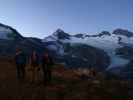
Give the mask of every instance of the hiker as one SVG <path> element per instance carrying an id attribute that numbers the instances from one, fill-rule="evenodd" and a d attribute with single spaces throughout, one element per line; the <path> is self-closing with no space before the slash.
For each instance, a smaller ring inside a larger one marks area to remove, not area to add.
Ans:
<path id="1" fill-rule="evenodd" d="M 23 51 L 19 48 L 16 49 L 15 60 L 16 65 L 17 77 L 18 80 L 23 80 L 25 77 L 25 67 L 27 62 L 26 61 L 26 56 Z"/>
<path id="2" fill-rule="evenodd" d="M 43 78 L 44 84 L 51 83 L 52 75 L 52 69 L 53 61 L 49 54 L 47 53 L 49 52 L 45 52 L 43 55 L 42 60 L 42 64 Z"/>
<path id="3" fill-rule="evenodd" d="M 39 69 L 40 71 L 39 64 L 39 57 L 36 51 L 34 49 L 30 57 L 30 63 L 32 74 L 31 78 L 32 76 L 31 83 L 34 83 L 36 80 L 36 78 L 39 78 Z"/>
<path id="4" fill-rule="evenodd" d="M 91 67 L 90 72 L 91 77 L 95 78 L 97 74 L 96 69 L 92 68 Z"/>

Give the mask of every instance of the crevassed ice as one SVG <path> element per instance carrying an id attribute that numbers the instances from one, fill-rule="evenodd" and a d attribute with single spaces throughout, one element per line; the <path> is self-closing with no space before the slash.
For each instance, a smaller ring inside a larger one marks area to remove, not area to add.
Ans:
<path id="1" fill-rule="evenodd" d="M 95 37 L 89 37 L 84 39 L 73 37 L 70 38 L 72 39 L 67 41 L 66 39 L 64 42 L 77 43 L 81 43 L 93 46 L 94 47 L 102 49 L 106 52 L 107 52 L 110 57 L 111 61 L 111 63 L 109 67 L 108 68 L 116 67 L 118 66 L 122 66 L 128 63 L 129 61 L 126 59 L 122 58 L 117 55 L 115 55 L 115 50 L 118 48 L 122 47 L 118 42 L 118 37 L 119 37 L 121 36 L 117 36 L 113 34 L 111 36 Z M 128 40 L 124 37 L 124 38 L 122 36 L 122 39 L 124 39 Z"/>

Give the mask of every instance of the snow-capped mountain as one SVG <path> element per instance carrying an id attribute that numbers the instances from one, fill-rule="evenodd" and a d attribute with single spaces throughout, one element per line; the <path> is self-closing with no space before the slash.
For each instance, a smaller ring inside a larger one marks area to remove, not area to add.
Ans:
<path id="1" fill-rule="evenodd" d="M 18 30 L 16 30 L 11 27 L 0 23 L 0 39 L 12 40 L 19 39 L 17 40 L 24 38 L 16 31 Z"/>
<path id="2" fill-rule="evenodd" d="M 113 34 L 120 35 L 122 35 L 128 37 L 128 38 L 133 37 L 133 32 L 131 32 L 127 30 L 119 29 L 115 29 L 117 30 L 114 30 Z"/>
<path id="3" fill-rule="evenodd" d="M 39 52 L 41 52 L 44 48 L 43 44 L 41 40 L 42 39 L 33 38 L 31 37 L 27 38 L 29 37 L 24 37 L 15 29 L 9 26 L 2 24 L 0 24 L 0 56 L 13 56 L 15 53 L 15 49 L 17 48 L 21 48 L 28 54 L 34 49 L 38 51 Z"/>
<path id="4" fill-rule="evenodd" d="M 112 33 L 108 33 L 110 32 L 104 31 L 102 32 L 97 35 L 80 34 L 72 35 L 69 34 L 64 32 L 63 30 L 59 29 L 50 36 L 46 37 L 43 41 L 43 42 L 52 43 L 56 43 L 56 45 L 52 44 L 48 45 L 48 48 L 55 50 L 58 53 L 64 55 L 65 53 L 63 47 L 59 43 L 63 44 L 63 45 L 67 43 L 71 45 L 78 44 L 83 44 L 97 48 L 102 50 L 107 53 L 110 58 L 110 64 L 108 68 L 109 69 L 113 67 L 117 67 L 126 65 L 129 61 L 131 59 L 128 59 L 124 57 L 121 57 L 124 55 L 120 55 L 118 52 L 118 49 L 123 48 L 125 48 L 125 46 L 132 46 L 133 44 L 133 33 L 126 30 L 121 29 L 117 29 Z M 62 51 L 61 53 L 58 51 Z M 117 55 L 116 53 L 117 50 Z M 57 45 L 58 43 L 58 47 Z M 90 52 L 89 50 L 88 52 Z M 74 56 L 73 54 L 72 56 Z"/>
<path id="5" fill-rule="evenodd" d="M 58 29 L 50 36 L 46 37 L 43 41 L 44 42 L 50 42 L 48 41 L 52 42 L 51 41 L 63 40 L 67 40 L 68 39 L 69 40 L 71 35 L 69 35 L 69 34 L 64 32 L 63 30 L 59 29 Z"/>

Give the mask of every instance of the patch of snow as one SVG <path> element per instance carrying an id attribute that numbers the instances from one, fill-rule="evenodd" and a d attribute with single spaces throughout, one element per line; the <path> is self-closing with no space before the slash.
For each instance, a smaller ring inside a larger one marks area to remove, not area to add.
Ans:
<path id="1" fill-rule="evenodd" d="M 12 33 L 12 30 L 8 28 L 4 27 L 0 27 L 0 39 L 9 39 L 8 35 Z"/>
<path id="2" fill-rule="evenodd" d="M 58 49 L 58 47 L 54 45 L 48 45 L 48 48 L 52 50 L 57 51 Z"/>
<path id="3" fill-rule="evenodd" d="M 11 33 L 13 31 L 11 29 L 4 27 L 0 27 L 0 34 L 2 32 L 3 34 L 3 32 L 7 33 Z"/>
<path id="4" fill-rule="evenodd" d="M 42 42 L 48 42 L 57 41 L 57 37 L 53 35 L 49 36 L 42 40 Z"/>
<path id="5" fill-rule="evenodd" d="M 125 39 L 122 39 L 122 42 L 129 44 L 133 44 L 133 37 Z"/>

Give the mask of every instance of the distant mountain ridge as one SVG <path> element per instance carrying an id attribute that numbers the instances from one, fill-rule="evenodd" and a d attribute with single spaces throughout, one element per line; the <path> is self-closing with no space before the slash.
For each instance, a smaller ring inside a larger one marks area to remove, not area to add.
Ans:
<path id="1" fill-rule="evenodd" d="M 108 68 L 117 67 L 123 66 L 127 64 L 133 56 L 133 55 L 128 55 L 128 58 L 127 56 L 128 48 L 130 47 L 132 53 L 132 43 L 133 45 L 132 38 L 133 40 L 132 32 L 125 30 L 121 29 L 117 29 L 112 32 L 114 33 L 111 33 L 107 31 L 103 31 L 97 35 L 81 34 L 72 35 L 63 31 L 62 29 L 57 29 L 53 34 L 46 37 L 42 40 L 37 38 L 30 37 L 28 38 L 23 36 L 13 28 L 9 26 L 2 24 L 0 24 L 0 55 L 14 55 L 15 51 L 15 48 L 20 47 L 28 54 L 34 49 L 41 54 L 46 50 L 44 49 L 48 49 L 50 53 L 57 62 L 62 63 L 68 65 L 72 67 L 97 67 L 95 68 L 100 69 L 104 70 Z"/>
<path id="2" fill-rule="evenodd" d="M 107 31 L 103 31 L 100 33 L 96 35 L 82 34 L 70 35 L 70 34 L 65 32 L 61 29 L 57 29 L 53 34 L 47 37 L 42 41 L 45 43 L 52 43 L 54 44 L 49 44 L 49 49 L 53 49 L 50 47 L 53 47 L 55 51 L 58 50 L 54 48 L 60 48 L 59 47 L 58 41 L 59 42 L 63 45 L 67 43 L 71 44 L 72 45 L 78 43 L 83 44 L 94 47 L 100 49 L 104 50 L 110 57 L 111 65 L 110 63 L 110 68 L 115 66 L 116 67 L 122 66 L 127 64 L 131 58 L 131 56 L 130 55 L 127 59 L 125 53 L 120 53 L 124 48 L 131 47 L 133 43 L 132 40 L 133 39 L 132 32 L 130 32 L 127 30 L 121 29 L 117 29 L 115 30 L 111 33 Z M 64 49 L 62 47 L 60 51 Z M 52 45 L 55 44 L 57 45 Z M 58 47 L 57 46 L 58 43 Z"/>
<path id="3" fill-rule="evenodd" d="M 133 32 L 127 31 L 129 30 L 121 29 L 120 28 L 115 30 L 114 31 L 112 34 L 121 35 L 128 37 L 128 38 L 133 37 Z"/>
<path id="4" fill-rule="evenodd" d="M 30 38 L 23 37 L 16 29 L 15 29 L 9 26 L 2 24 L 0 24 L 0 56 L 13 56 L 15 53 L 15 49 L 17 48 L 21 48 L 28 54 L 33 50 L 31 49 L 35 49 L 39 52 L 41 52 L 44 47 L 41 41 L 41 39 L 33 38 L 28 37 Z"/>
<path id="5" fill-rule="evenodd" d="M 0 24 L 0 39 L 4 39 L 13 40 L 18 39 L 19 40 L 23 39 L 23 36 L 21 35 L 20 34 L 17 30 L 9 26 L 5 25 L 1 23 Z"/>

